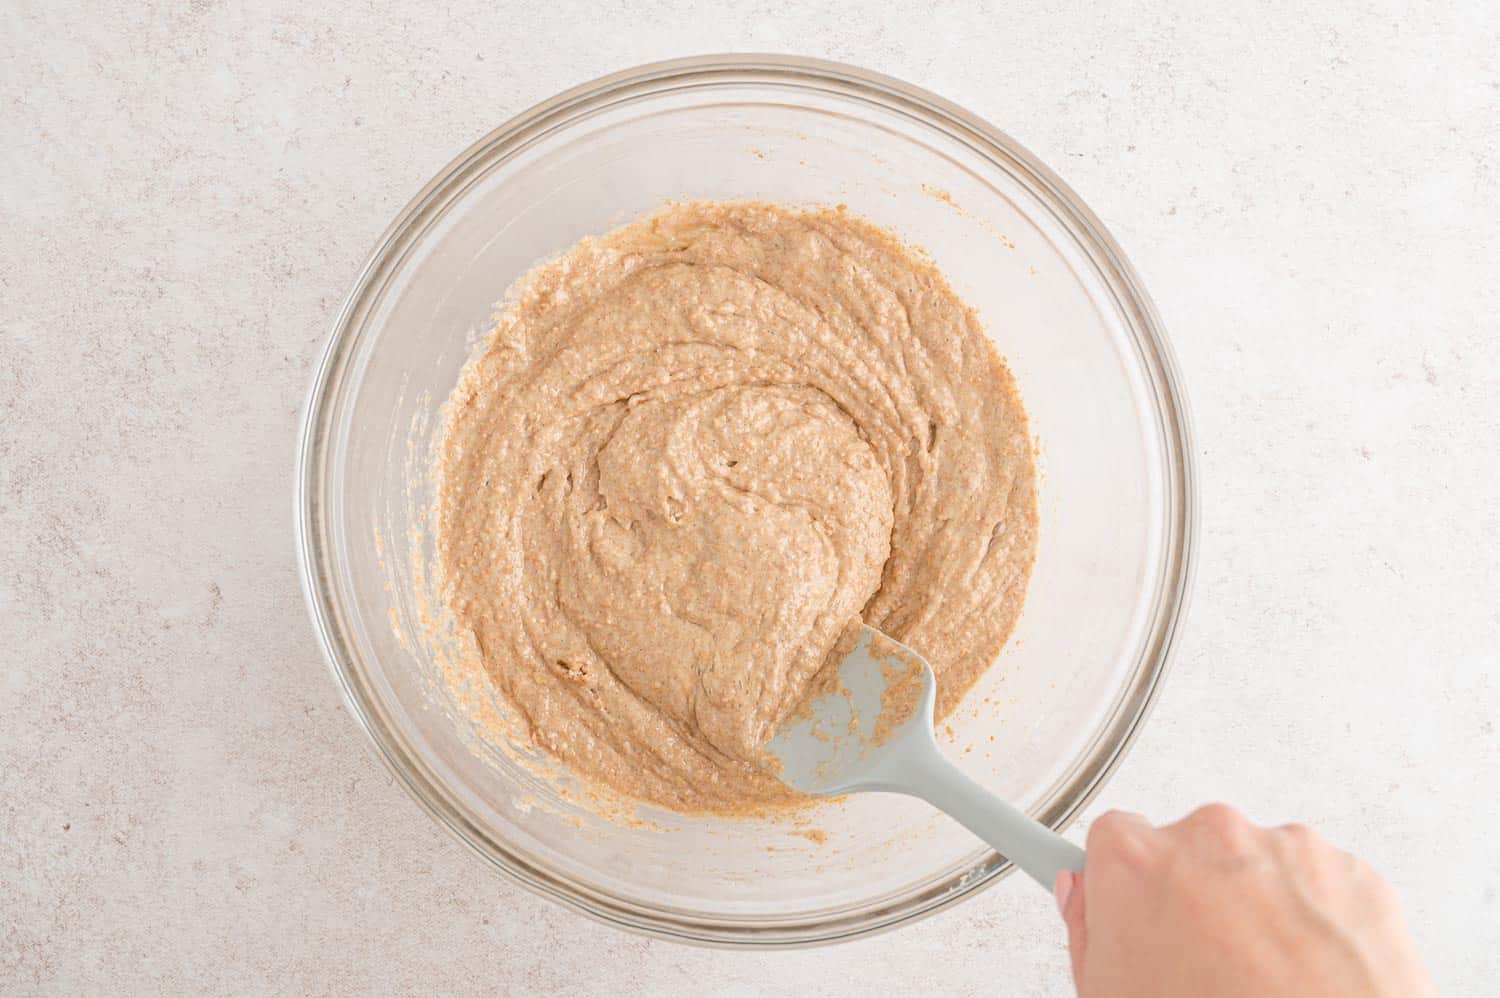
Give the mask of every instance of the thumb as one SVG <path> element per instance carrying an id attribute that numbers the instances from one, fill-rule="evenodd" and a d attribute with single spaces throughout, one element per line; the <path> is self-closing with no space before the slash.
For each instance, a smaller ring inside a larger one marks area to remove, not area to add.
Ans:
<path id="1" fill-rule="evenodd" d="M 1085 921 L 1085 904 L 1082 873 L 1064 871 L 1059 873 L 1054 886 L 1054 896 L 1068 932 L 1068 946 L 1072 972 L 1076 987 L 1081 983 L 1087 936 Z"/>

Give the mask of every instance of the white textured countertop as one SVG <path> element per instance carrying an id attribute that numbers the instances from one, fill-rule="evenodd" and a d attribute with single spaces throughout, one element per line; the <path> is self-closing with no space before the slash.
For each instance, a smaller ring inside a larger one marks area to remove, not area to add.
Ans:
<path id="1" fill-rule="evenodd" d="M 293 446 L 302 399 L 333 313 L 377 235 L 411 195 L 456 152 L 511 115 L 562 88 L 641 61 L 718 50 L 777 50 L 847 60 L 927 86 L 993 120 L 1061 173 L 1106 221 L 1137 265 L 1172 334 L 1195 409 L 1204 508 L 1196 597 L 1175 669 L 1144 735 L 1093 811 L 1124 805 L 1166 820 L 1211 797 L 1235 801 L 1261 820 L 1305 819 L 1383 868 L 1400 889 L 1425 956 L 1447 995 L 1489 995 L 1500 978 L 1500 542 L 1500 13 L 1491 1 L 1314 4 L 1082 3 L 986 13 L 952 2 L 875 16 L 872 4 L 742 3 L 714 15 L 669 3 L 424 3 L 397 14 L 363 3 L 336 14 L 311 3 L 176 3 L 153 13 L 117 2 L 6 4 L 0 12 L 0 974 L 7 992 L 413 993 L 666 995 L 1069 994 L 1060 928 L 1049 899 L 1018 878 L 927 922 L 874 940 L 805 953 L 730 954 L 657 943 L 607 930 L 490 875 L 395 786 L 345 712 L 321 659 L 299 594 L 292 539 Z"/>

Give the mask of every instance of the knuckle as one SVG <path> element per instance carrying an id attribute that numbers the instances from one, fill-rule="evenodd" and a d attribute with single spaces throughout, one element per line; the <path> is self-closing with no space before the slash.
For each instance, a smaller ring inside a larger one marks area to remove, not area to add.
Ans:
<path id="1" fill-rule="evenodd" d="M 1130 824 L 1128 816 L 1123 812 L 1116 810 L 1112 810 L 1102 815 L 1093 822 L 1090 829 L 1090 839 L 1097 838 L 1102 843 L 1115 841 L 1125 834 Z"/>
<path id="2" fill-rule="evenodd" d="M 1103 858 L 1118 859 L 1138 858 L 1144 853 L 1140 839 L 1141 822 L 1136 817 L 1120 811 L 1110 811 L 1101 816 L 1092 823 L 1087 838 L 1087 848 L 1089 853 Z"/>
<path id="3" fill-rule="evenodd" d="M 1296 824 L 1279 827 L 1272 832 L 1271 843 L 1283 870 L 1300 879 L 1310 896 L 1326 899 L 1331 899 L 1346 896 L 1356 870 L 1354 858 L 1329 844 L 1325 839 L 1305 826 Z"/>
<path id="4" fill-rule="evenodd" d="M 1247 825 L 1247 821 L 1239 811 L 1229 805 L 1221 803 L 1211 803 L 1196 810 L 1189 818 L 1191 822 L 1209 830 L 1217 832 L 1227 832 L 1239 830 Z"/>
<path id="5" fill-rule="evenodd" d="M 1224 803 L 1212 803 L 1199 808 L 1185 819 L 1184 825 L 1203 839 L 1211 842 L 1218 847 L 1239 850 L 1249 849 L 1251 842 L 1252 826 L 1246 817 L 1236 809 Z"/>
<path id="6" fill-rule="evenodd" d="M 1317 849 L 1323 845 L 1323 839 L 1308 825 L 1293 822 L 1279 827 L 1276 831 L 1280 837 L 1295 848 L 1304 851 L 1311 851 Z"/>

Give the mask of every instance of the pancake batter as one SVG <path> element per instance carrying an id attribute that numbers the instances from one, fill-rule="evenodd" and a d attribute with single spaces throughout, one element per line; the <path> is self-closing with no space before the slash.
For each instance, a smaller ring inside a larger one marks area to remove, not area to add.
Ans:
<path id="1" fill-rule="evenodd" d="M 583 778 L 634 798 L 683 811 L 732 812 L 789 801 L 794 796 L 764 768 L 761 746 L 815 684 L 844 628 L 859 618 L 924 653 L 937 673 L 939 717 L 947 714 L 998 654 L 1020 611 L 1036 544 L 1035 475 L 1026 420 L 1011 378 L 976 319 L 934 268 L 888 234 L 841 211 L 800 212 L 757 203 L 692 203 L 581 244 L 517 282 L 485 348 L 466 368 L 448 404 L 439 459 L 438 559 L 441 595 L 489 676 L 541 746 Z"/>

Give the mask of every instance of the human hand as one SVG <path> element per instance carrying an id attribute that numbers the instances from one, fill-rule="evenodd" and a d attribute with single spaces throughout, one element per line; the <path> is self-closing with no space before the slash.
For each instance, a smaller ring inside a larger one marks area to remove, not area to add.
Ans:
<path id="1" fill-rule="evenodd" d="M 1073 976 L 1080 998 L 1291 996 L 1321 998 L 1436 995 L 1407 933 L 1394 890 L 1368 866 L 1301 825 L 1262 829 L 1228 806 L 1204 806 L 1176 824 L 1155 828 L 1139 815 L 1111 811 L 1095 821 L 1088 835 L 1085 873 L 1061 873 L 1054 891 L 1068 929 Z"/>

